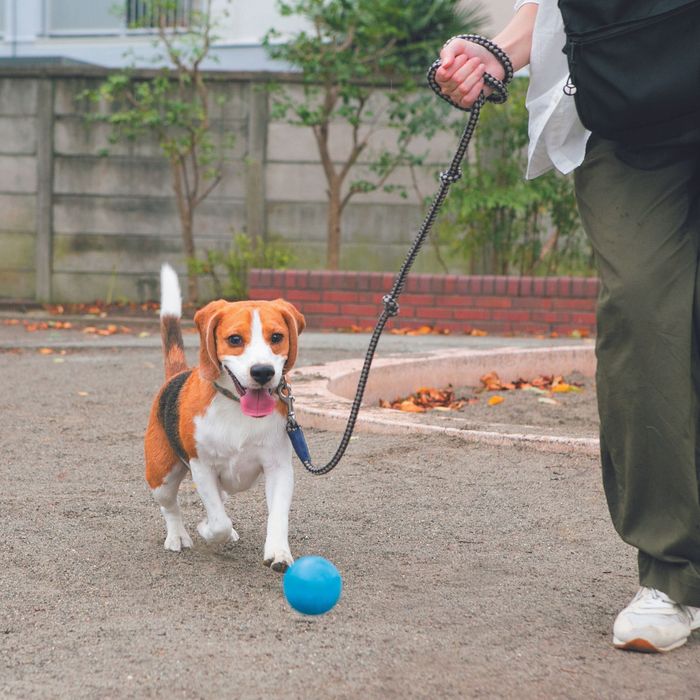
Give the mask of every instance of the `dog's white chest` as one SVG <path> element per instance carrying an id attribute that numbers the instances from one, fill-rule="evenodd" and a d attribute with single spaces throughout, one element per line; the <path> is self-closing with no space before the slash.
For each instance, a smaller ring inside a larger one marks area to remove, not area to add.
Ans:
<path id="1" fill-rule="evenodd" d="M 277 412 L 262 418 L 251 418 L 243 415 L 239 405 L 227 397 L 217 395 L 203 415 L 195 418 L 195 439 L 198 456 L 216 470 L 224 490 L 229 492 L 243 490 L 250 486 L 265 465 L 278 463 L 282 460 L 291 458 L 291 447 L 286 435 L 284 419 Z"/>

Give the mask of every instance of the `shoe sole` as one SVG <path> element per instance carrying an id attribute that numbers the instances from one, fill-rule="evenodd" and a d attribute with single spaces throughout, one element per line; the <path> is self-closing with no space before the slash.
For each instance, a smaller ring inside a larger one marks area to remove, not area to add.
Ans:
<path id="1" fill-rule="evenodd" d="M 634 651 L 642 653 L 664 653 L 675 649 L 685 644 L 688 638 L 684 639 L 666 647 L 657 647 L 647 640 L 642 638 L 636 638 L 626 642 L 613 638 L 613 643 L 614 647 L 621 650 Z"/>

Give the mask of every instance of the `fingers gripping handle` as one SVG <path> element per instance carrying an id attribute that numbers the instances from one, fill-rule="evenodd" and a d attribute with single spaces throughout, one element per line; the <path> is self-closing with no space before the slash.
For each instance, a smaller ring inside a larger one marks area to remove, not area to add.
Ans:
<path id="1" fill-rule="evenodd" d="M 504 103 L 507 98 L 507 84 L 512 80 L 514 73 L 512 64 L 507 54 L 498 45 L 483 36 L 472 34 L 454 36 L 448 42 L 455 38 L 460 38 L 479 45 L 491 52 L 501 64 L 505 73 L 503 81 L 498 79 L 488 73 L 484 73 L 484 82 L 494 91 L 487 97 L 482 93 L 477 101 L 479 107 L 486 101 L 494 103 Z M 441 64 L 441 60 L 437 59 L 430 67 L 427 74 L 427 80 L 432 90 L 441 98 L 454 107 L 463 111 L 471 111 L 473 107 L 466 108 L 456 103 L 449 97 L 443 93 L 435 77 L 437 71 Z"/>

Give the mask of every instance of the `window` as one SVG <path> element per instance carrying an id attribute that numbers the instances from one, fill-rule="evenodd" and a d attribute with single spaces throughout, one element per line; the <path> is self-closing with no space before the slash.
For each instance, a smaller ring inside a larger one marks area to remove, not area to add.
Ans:
<path id="1" fill-rule="evenodd" d="M 159 12 L 154 11 L 152 4 L 141 0 L 126 0 L 126 22 L 129 27 L 136 26 L 141 28 L 148 27 L 157 27 L 162 23 L 168 27 L 185 27 L 189 25 L 192 11 L 193 0 L 179 0 L 166 3 L 167 8 Z"/>
<path id="2" fill-rule="evenodd" d="M 192 11 L 196 0 L 173 0 L 167 3 L 169 8 L 159 13 L 154 12 L 151 3 L 144 0 L 124 0 L 120 3 L 113 0 L 44 0 L 45 34 L 52 35 L 84 35 L 121 34 L 133 28 L 155 28 L 162 22 L 169 27 L 185 27 L 189 25 Z"/>
<path id="3" fill-rule="evenodd" d="M 114 10 L 114 0 L 46 0 L 46 29 L 48 34 L 62 34 L 119 33 L 123 28 L 123 21 Z"/>

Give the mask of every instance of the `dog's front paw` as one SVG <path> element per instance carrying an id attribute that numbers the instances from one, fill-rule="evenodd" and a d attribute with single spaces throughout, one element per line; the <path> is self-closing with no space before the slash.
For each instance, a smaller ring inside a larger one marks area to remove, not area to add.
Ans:
<path id="1" fill-rule="evenodd" d="M 265 553 L 263 563 L 268 566 L 273 570 L 282 573 L 284 572 L 293 564 L 294 560 L 288 548 L 282 548 Z"/>
<path id="2" fill-rule="evenodd" d="M 175 552 L 180 552 L 182 548 L 191 548 L 193 544 L 189 535 L 183 527 L 167 534 L 164 544 L 164 549 Z"/>
<path id="3" fill-rule="evenodd" d="M 230 519 L 215 523 L 211 523 L 205 519 L 198 524 L 197 529 L 201 537 L 208 543 L 225 543 L 229 541 L 239 541 L 239 536 L 233 527 Z"/>

